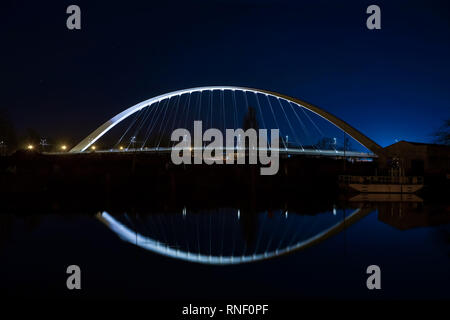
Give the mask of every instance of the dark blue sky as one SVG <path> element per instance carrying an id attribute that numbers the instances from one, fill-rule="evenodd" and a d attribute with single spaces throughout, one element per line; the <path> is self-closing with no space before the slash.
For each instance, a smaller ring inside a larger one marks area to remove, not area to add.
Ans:
<path id="1" fill-rule="evenodd" d="M 390 144 L 395 140 L 430 141 L 433 133 L 450 115 L 450 4 L 446 1 L 296 1 L 291 2 L 246 0 L 242 1 L 211 1 L 172 2 L 168 4 L 121 2 L 63 1 L 42 3 L 19 1 L 3 1 L 0 15 L 2 108 L 9 110 L 17 128 L 35 127 L 42 135 L 69 138 L 75 143 L 115 114 L 136 103 L 156 95 L 178 89 L 206 85 L 240 85 L 276 91 L 308 101 L 342 118 L 383 146 Z M 66 27 L 66 7 L 71 4 L 80 5 L 82 13 L 82 31 L 69 31 Z M 382 14 L 382 29 L 374 31 L 366 29 L 366 7 L 371 4 L 379 4 Z"/>

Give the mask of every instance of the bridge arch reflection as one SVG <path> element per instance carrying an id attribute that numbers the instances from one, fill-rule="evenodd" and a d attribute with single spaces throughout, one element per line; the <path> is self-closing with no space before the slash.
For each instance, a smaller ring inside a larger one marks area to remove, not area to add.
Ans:
<path id="1" fill-rule="evenodd" d="M 247 263 L 265 260 L 284 255 L 313 246 L 342 231 L 346 228 L 365 216 L 373 210 L 361 207 L 353 210 L 350 214 L 345 214 L 341 217 L 336 217 L 328 222 L 318 230 L 316 230 L 310 235 L 292 243 L 279 248 L 249 252 L 245 252 L 247 245 L 245 244 L 244 253 L 238 254 L 228 254 L 196 252 L 191 250 L 181 249 L 174 245 L 141 233 L 139 232 L 130 225 L 124 222 L 104 211 L 97 214 L 96 217 L 123 240 L 146 250 L 168 257 L 196 263 L 215 265 L 229 265 Z M 185 209 L 183 210 L 182 217 L 186 217 Z M 318 216 L 315 216 L 313 220 L 322 219 Z M 282 231 L 284 237 L 286 236 L 287 230 Z M 239 220 L 240 211 L 236 213 Z M 286 219 L 289 213 L 285 212 Z M 257 246 L 265 247 L 259 243 Z M 313 225 L 318 223 L 313 221 Z"/>

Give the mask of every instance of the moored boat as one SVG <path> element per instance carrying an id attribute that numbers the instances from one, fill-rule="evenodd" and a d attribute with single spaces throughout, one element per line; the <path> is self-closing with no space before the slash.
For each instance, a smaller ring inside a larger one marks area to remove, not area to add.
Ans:
<path id="1" fill-rule="evenodd" d="M 348 187 L 361 193 L 415 193 L 424 187 L 423 177 L 417 176 L 364 176 L 342 175 L 339 178 L 339 184 L 343 187 Z"/>

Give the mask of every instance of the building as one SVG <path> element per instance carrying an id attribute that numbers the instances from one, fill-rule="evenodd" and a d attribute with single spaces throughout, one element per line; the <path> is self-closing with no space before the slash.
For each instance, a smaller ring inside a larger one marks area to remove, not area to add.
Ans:
<path id="1" fill-rule="evenodd" d="M 403 169 L 406 175 L 426 175 L 424 176 L 446 175 L 450 174 L 450 146 L 446 145 L 412 142 L 402 140 L 384 148 L 384 153 L 380 160 L 381 167 L 393 168 L 398 167 Z"/>

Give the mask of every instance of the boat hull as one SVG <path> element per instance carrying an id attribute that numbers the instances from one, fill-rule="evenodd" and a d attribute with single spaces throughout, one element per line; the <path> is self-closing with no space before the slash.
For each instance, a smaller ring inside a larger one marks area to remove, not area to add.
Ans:
<path id="1" fill-rule="evenodd" d="M 349 187 L 359 192 L 364 193 L 414 193 L 423 188 L 423 184 L 354 184 L 350 183 Z"/>

